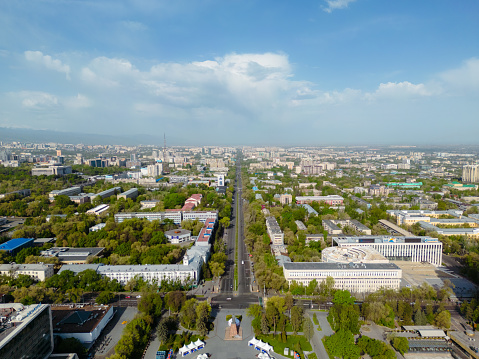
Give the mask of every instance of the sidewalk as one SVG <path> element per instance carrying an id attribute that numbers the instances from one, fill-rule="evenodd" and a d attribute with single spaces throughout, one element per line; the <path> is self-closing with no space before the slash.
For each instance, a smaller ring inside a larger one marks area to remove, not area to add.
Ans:
<path id="1" fill-rule="evenodd" d="M 327 359 L 329 357 L 325 349 L 322 341 L 323 337 L 332 335 L 333 332 L 328 321 L 327 320 L 328 312 L 324 312 L 307 310 L 306 313 L 310 319 L 313 324 L 314 328 L 314 332 L 313 337 L 311 340 L 312 347 L 318 358 L 323 358 Z M 316 313 L 317 318 L 320 326 L 322 330 L 318 332 L 318 325 L 314 324 L 313 317 L 313 313 Z"/>

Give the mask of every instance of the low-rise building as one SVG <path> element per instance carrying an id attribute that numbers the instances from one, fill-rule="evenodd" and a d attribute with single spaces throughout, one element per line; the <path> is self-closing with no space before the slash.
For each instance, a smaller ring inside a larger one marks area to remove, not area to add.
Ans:
<path id="1" fill-rule="evenodd" d="M 275 217 L 271 216 L 266 218 L 266 223 L 267 231 L 270 237 L 271 241 L 273 245 L 283 245 L 284 243 L 284 234 L 281 230 L 277 222 Z"/>
<path id="2" fill-rule="evenodd" d="M 0 264 L 0 275 L 7 275 L 15 278 L 19 275 L 27 275 L 36 281 L 42 281 L 54 275 L 54 264 L 45 264 L 41 263 L 35 264 L 20 264 L 12 263 L 10 264 Z"/>
<path id="3" fill-rule="evenodd" d="M 77 195 L 81 193 L 82 189 L 80 186 L 73 186 L 75 187 L 71 187 L 61 190 L 54 190 L 49 193 L 49 197 L 50 201 L 54 201 L 55 197 L 59 195 L 73 196 Z"/>
<path id="4" fill-rule="evenodd" d="M 71 308 L 63 306 L 52 306 L 52 315 L 53 317 L 52 324 L 54 331 L 54 335 L 64 339 L 69 338 L 74 338 L 87 345 L 94 343 L 108 323 L 113 318 L 114 312 L 112 306 L 94 306 L 79 308 Z"/>
<path id="5" fill-rule="evenodd" d="M 141 278 L 151 284 L 154 280 L 159 284 L 164 280 L 173 282 L 178 281 L 185 284 L 185 283 L 190 282 L 195 285 L 197 285 L 199 273 L 197 266 L 173 264 L 166 265 L 106 265 L 98 267 L 98 273 L 111 279 L 116 279 L 120 284 L 124 285 L 133 278 Z"/>
<path id="6" fill-rule="evenodd" d="M 427 262 L 437 266 L 442 266 L 442 243 L 437 238 L 429 237 L 411 236 L 411 237 L 385 235 L 381 236 L 346 236 L 332 237 L 339 247 L 371 247 L 390 260 L 402 260 L 414 262 Z"/>
<path id="7" fill-rule="evenodd" d="M 0 245 L 0 251 L 5 251 L 10 255 L 15 256 L 21 249 L 31 247 L 33 246 L 34 239 L 32 238 L 16 238 L 8 241 Z"/>
<path id="8" fill-rule="evenodd" d="M 392 263 L 351 263 L 347 264 L 318 262 L 287 262 L 283 264 L 283 270 L 285 278 L 290 285 L 293 281 L 304 285 L 308 285 L 310 281 L 315 280 L 320 283 L 330 277 L 334 278 L 334 288 L 344 290 L 348 290 L 353 293 L 365 293 L 377 291 L 381 288 L 386 288 L 395 290 L 399 289 L 402 276 L 402 270 L 396 265 Z"/>
<path id="9" fill-rule="evenodd" d="M 55 257 L 59 258 L 60 262 L 66 264 L 83 264 L 87 263 L 88 259 L 94 257 L 99 257 L 104 248 L 100 247 L 82 248 L 60 247 L 54 247 L 47 250 L 41 252 L 40 255 L 44 257 Z"/>
<path id="10" fill-rule="evenodd" d="M 159 200 L 154 199 L 152 200 L 145 200 L 140 202 L 141 208 L 142 209 L 146 209 L 153 208 L 161 201 Z"/>
<path id="11" fill-rule="evenodd" d="M 72 172 L 72 170 L 71 166 L 54 165 L 46 167 L 40 166 L 32 168 L 31 172 L 32 176 L 37 176 L 44 175 L 49 176 L 53 175 L 58 176 L 62 176 L 73 173 Z"/>
<path id="12" fill-rule="evenodd" d="M 344 201 L 344 198 L 338 195 L 330 195 L 326 196 L 297 196 L 296 199 L 296 203 L 299 204 L 308 204 L 314 202 L 325 203 L 331 206 L 335 206 L 342 205 Z"/>
<path id="13" fill-rule="evenodd" d="M 106 223 L 98 223 L 100 224 L 96 224 L 96 225 L 89 228 L 89 232 L 94 232 L 98 231 L 102 229 L 106 226 Z"/>
<path id="14" fill-rule="evenodd" d="M 100 215 L 103 213 L 107 212 L 110 206 L 105 204 L 101 204 L 87 211 L 86 214 Z"/>
<path id="15" fill-rule="evenodd" d="M 167 231 L 166 230 L 165 235 L 170 243 L 175 244 L 176 244 L 191 240 L 191 231 L 183 229 L 175 229 L 173 230 Z"/>
<path id="16" fill-rule="evenodd" d="M 117 195 L 118 200 L 120 198 L 126 199 L 125 200 L 129 198 L 133 199 L 133 200 L 137 198 L 138 194 L 138 189 L 136 188 L 132 188 L 122 193 Z"/>

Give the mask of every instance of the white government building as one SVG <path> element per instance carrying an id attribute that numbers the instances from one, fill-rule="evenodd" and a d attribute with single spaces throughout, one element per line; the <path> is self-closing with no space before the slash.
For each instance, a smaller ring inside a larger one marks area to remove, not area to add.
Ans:
<path id="1" fill-rule="evenodd" d="M 442 251 L 443 245 L 437 238 L 429 237 L 415 237 L 389 236 L 360 236 L 356 237 L 350 236 L 342 236 L 333 238 L 339 247 L 369 247 L 374 249 L 389 260 L 401 260 L 415 262 L 427 262 L 437 266 L 442 266 Z"/>
<path id="2" fill-rule="evenodd" d="M 377 291 L 381 288 L 399 289 L 402 276 L 402 271 L 396 264 L 390 263 L 352 263 L 347 264 L 339 263 L 311 262 L 284 262 L 283 267 L 284 275 L 289 284 L 295 281 L 304 285 L 308 285 L 310 281 L 315 279 L 319 284 L 328 277 L 332 277 L 335 282 L 334 287 L 337 289 L 348 290 L 353 293 L 364 293 Z"/>

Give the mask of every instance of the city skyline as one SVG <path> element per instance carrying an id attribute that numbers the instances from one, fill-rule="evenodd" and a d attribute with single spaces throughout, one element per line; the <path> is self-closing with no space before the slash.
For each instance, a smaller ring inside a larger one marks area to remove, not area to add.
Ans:
<path id="1" fill-rule="evenodd" d="M 203 142 L 206 137 L 211 144 L 274 144 L 295 145 L 346 144 L 476 144 L 479 127 L 477 118 L 479 87 L 479 26 L 475 18 L 479 5 L 471 0 L 459 5 L 444 1 L 414 1 L 334 0 L 302 2 L 300 7 L 289 1 L 176 1 L 70 1 L 50 0 L 32 3 L 18 2 L 0 5 L 0 23 L 5 34 L 0 40 L 0 127 L 98 134 L 125 137 L 145 134 L 162 138 L 164 132 L 182 144 Z"/>

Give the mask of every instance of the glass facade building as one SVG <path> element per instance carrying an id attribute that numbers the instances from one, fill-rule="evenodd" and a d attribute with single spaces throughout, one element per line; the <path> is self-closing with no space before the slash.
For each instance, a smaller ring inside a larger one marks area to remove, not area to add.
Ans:
<path id="1" fill-rule="evenodd" d="M 39 304 L 25 307 L 25 309 L 11 316 L 12 318 L 3 322 L 0 327 L 0 330 L 3 329 L 0 335 L 0 359 L 11 359 L 15 358 L 30 359 L 43 359 L 48 357 L 53 351 L 53 333 L 51 321 L 51 310 L 49 305 Z"/>

